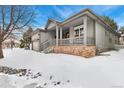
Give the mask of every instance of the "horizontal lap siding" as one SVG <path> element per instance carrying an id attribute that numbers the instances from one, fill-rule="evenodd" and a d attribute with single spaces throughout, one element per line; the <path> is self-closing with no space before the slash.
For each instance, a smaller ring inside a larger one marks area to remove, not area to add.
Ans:
<path id="1" fill-rule="evenodd" d="M 114 48 L 115 40 L 115 35 L 106 30 L 103 26 L 96 22 L 95 21 L 95 26 L 96 40 L 96 46 L 99 52 L 106 51 L 109 49 L 113 49 Z M 110 39 L 111 37 L 111 41 L 110 43 Z"/>
<path id="2" fill-rule="evenodd" d="M 32 36 L 32 46 L 33 48 L 32 49 L 36 51 L 39 51 L 39 40 L 40 36 L 39 38 L 39 32 L 35 34 Z"/>
<path id="3" fill-rule="evenodd" d="M 35 41 L 34 43 L 33 41 L 33 50 L 38 51 L 39 51 L 39 41 Z"/>

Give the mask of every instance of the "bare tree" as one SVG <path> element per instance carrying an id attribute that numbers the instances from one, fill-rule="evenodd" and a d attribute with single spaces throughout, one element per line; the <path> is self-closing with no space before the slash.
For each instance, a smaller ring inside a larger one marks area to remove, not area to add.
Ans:
<path id="1" fill-rule="evenodd" d="M 7 38 L 12 32 L 12 31 L 21 29 L 29 25 L 33 19 L 34 15 L 34 11 L 33 11 L 27 6 L 0 6 L 0 58 L 1 58 L 5 57 L 3 55 L 2 46 L 2 42 L 7 39 Z"/>

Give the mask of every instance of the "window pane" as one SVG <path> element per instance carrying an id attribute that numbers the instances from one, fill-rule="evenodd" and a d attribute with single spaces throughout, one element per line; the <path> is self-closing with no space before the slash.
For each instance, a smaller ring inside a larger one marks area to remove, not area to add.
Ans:
<path id="1" fill-rule="evenodd" d="M 79 29 L 76 29 L 75 32 L 75 36 L 79 36 Z"/>
<path id="2" fill-rule="evenodd" d="M 84 28 L 80 28 L 80 36 L 83 36 L 84 33 L 83 32 Z"/>

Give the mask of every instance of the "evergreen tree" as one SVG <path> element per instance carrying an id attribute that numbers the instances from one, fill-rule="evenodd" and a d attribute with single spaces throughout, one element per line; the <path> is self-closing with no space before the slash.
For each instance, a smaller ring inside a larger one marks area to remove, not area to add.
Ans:
<path id="1" fill-rule="evenodd" d="M 109 24 L 113 30 L 113 31 L 117 31 L 118 27 L 116 22 L 114 20 L 107 16 L 102 16 L 102 18 L 103 18 L 105 22 Z"/>
<path id="2" fill-rule="evenodd" d="M 23 39 L 21 41 L 21 46 L 19 47 L 24 47 L 29 49 L 30 47 L 31 42 L 31 38 L 33 30 L 30 26 L 27 31 L 23 34 Z"/>

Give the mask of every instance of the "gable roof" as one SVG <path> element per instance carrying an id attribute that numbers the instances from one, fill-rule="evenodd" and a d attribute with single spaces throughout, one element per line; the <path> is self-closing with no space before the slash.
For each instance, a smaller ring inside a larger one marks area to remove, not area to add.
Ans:
<path id="1" fill-rule="evenodd" d="M 60 22 L 56 20 L 49 18 L 45 26 L 45 29 L 47 29 L 48 25 L 52 22 L 56 24 L 59 24 Z"/>
<path id="2" fill-rule="evenodd" d="M 46 32 L 46 30 L 38 28 L 34 31 L 33 31 L 32 35 L 34 35 L 40 32 Z"/>
<path id="3" fill-rule="evenodd" d="M 90 9 L 86 8 L 88 9 L 85 9 L 78 13 L 73 15 L 74 16 L 72 16 L 68 18 L 62 22 L 57 21 L 53 19 L 48 19 L 47 23 L 45 27 L 45 30 L 47 28 L 50 23 L 51 22 L 52 22 L 61 26 L 65 25 L 65 24 L 70 22 L 75 19 L 83 15 L 92 15 L 89 17 L 97 21 L 98 21 L 104 25 L 106 27 L 111 30 L 111 32 L 117 35 L 119 35 L 115 30 L 114 32 L 112 28 L 106 21 L 105 23 L 104 19 L 95 13 Z"/>
<path id="4" fill-rule="evenodd" d="M 70 17 L 62 22 L 61 22 L 60 26 L 61 25 L 65 24 L 69 22 L 73 19 L 80 16 L 85 15 L 91 14 L 93 16 L 91 18 L 95 20 L 98 20 L 102 22 L 103 23 L 105 23 L 103 24 L 107 26 L 111 29 L 112 29 L 110 25 L 104 21 L 104 19 L 95 13 L 91 10 L 87 8 L 87 9 L 82 10 L 82 11 Z"/>
<path id="5" fill-rule="evenodd" d="M 105 23 L 104 19 L 95 13 L 90 9 L 86 8 L 88 9 L 85 9 L 78 13 L 72 16 L 60 23 L 60 25 L 63 25 L 71 21 L 72 20 L 73 20 L 77 17 L 84 15 L 93 15 L 91 16 L 89 17 L 91 18 L 102 23 L 102 24 L 111 30 L 111 32 L 117 35 L 119 35 L 115 30 L 114 32 L 112 28 L 106 21 Z"/>

